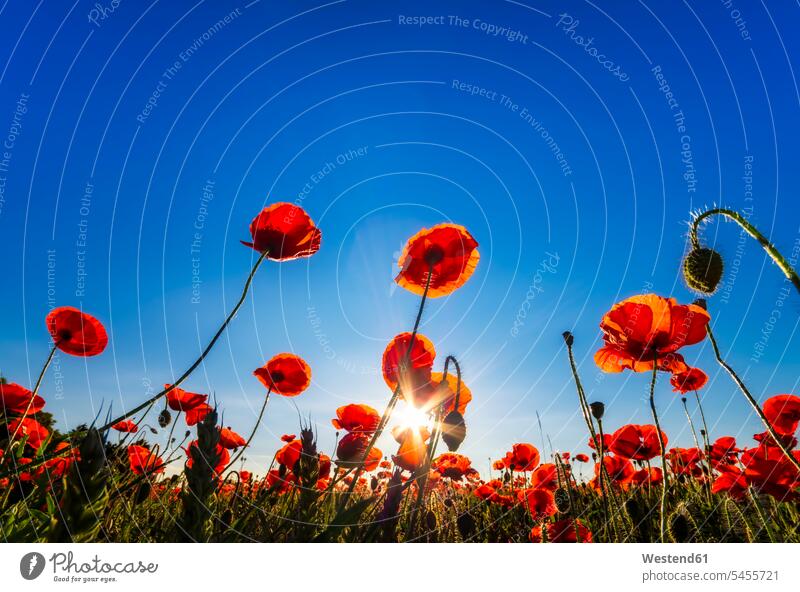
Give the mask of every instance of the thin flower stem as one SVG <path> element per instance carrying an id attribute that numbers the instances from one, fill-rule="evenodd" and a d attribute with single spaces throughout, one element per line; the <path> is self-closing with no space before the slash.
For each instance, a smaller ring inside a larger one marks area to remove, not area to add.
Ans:
<path id="1" fill-rule="evenodd" d="M 714 208 L 702 213 L 693 220 L 690 230 L 690 240 L 694 248 L 700 248 L 700 242 L 698 236 L 698 230 L 700 225 L 704 219 L 717 215 L 722 215 L 736 222 L 739 226 L 759 243 L 788 279 L 800 294 L 800 278 L 796 272 L 785 258 L 777 249 L 761 232 L 739 213 L 733 210 L 721 208 Z"/>
<path id="2" fill-rule="evenodd" d="M 271 392 L 271 388 L 269 388 L 265 397 L 256 422 L 250 435 L 246 442 L 220 473 L 220 475 L 224 474 L 239 458 L 250 444 L 257 431 L 264 414 Z"/>
<path id="3" fill-rule="evenodd" d="M 263 251 L 254 265 L 245 283 L 240 297 L 236 304 L 218 330 L 196 361 L 172 384 L 141 404 L 119 417 L 113 420 L 98 430 L 103 433 L 114 424 L 128 418 L 161 398 L 182 384 L 204 360 L 210 352 L 215 344 L 237 313 L 243 304 L 245 300 L 251 284 L 256 272 L 268 254 L 268 251 Z"/>
<path id="4" fill-rule="evenodd" d="M 698 450 L 701 449 L 695 428 L 689 412 L 685 397 L 682 397 L 682 403 L 693 438 L 695 444 Z"/>
<path id="5" fill-rule="evenodd" d="M 696 390 L 694 391 L 699 410 L 700 410 L 701 420 L 703 424 L 703 430 L 704 446 L 707 453 L 710 451 L 710 435 L 706 421 L 704 412 L 702 404 L 700 399 L 699 392 Z"/>
<path id="6" fill-rule="evenodd" d="M 394 390 L 389 402 L 369 443 L 365 450 L 362 460 L 350 485 L 342 505 L 346 505 L 348 500 L 353 492 L 364 467 L 366 461 L 389 420 L 399 398 L 401 387 L 398 380 L 398 384 Z M 403 361 L 407 363 L 410 358 L 416 336 L 418 331 L 429 290 L 432 277 L 432 266 L 430 266 L 426 280 L 426 284 L 423 292 L 407 350 Z"/>
<path id="7" fill-rule="evenodd" d="M 649 402 L 656 427 L 662 463 L 662 487 L 660 503 L 660 536 L 661 542 L 665 542 L 666 524 L 666 500 L 668 484 L 668 472 L 667 467 L 666 452 L 657 412 L 654 400 L 655 389 L 658 367 L 657 359 L 653 359 L 653 369 L 650 388 Z"/>
<path id="8" fill-rule="evenodd" d="M 735 382 L 746 399 L 759 417 L 769 433 L 775 444 L 799 472 L 800 470 L 800 460 L 793 456 L 790 451 L 781 440 L 759 405 L 746 386 L 735 371 L 722 359 L 720 351 L 712 330 L 710 326 L 706 326 L 706 330 L 716 358 L 719 364 L 725 369 Z"/>
<path id="9" fill-rule="evenodd" d="M 15 439 L 21 427 L 23 422 L 28 415 L 32 406 L 46 372 L 53 359 L 56 350 L 58 346 L 58 342 L 55 342 L 52 347 L 36 381 L 31 397 L 24 412 L 20 418 L 12 436 L 9 441 L 7 452 Z"/>

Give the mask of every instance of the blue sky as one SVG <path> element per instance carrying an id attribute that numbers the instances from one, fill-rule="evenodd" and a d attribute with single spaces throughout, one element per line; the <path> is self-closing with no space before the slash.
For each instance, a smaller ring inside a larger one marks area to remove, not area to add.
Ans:
<path id="1" fill-rule="evenodd" d="M 718 204 L 742 210 L 788 254 L 800 241 L 797 168 L 800 97 L 794 69 L 800 43 L 791 30 L 797 7 L 692 2 L 666 7 L 660 3 L 520 2 L 118 2 L 38 3 L 11 0 L 2 6 L 3 35 L 0 39 L 0 134 L 5 142 L 0 228 L 4 241 L 0 369 L 8 380 L 31 385 L 49 348 L 43 319 L 53 305 L 77 305 L 101 318 L 113 337 L 103 357 L 85 360 L 61 355 L 41 392 L 62 427 L 90 420 L 102 402 L 121 412 L 178 375 L 193 361 L 231 307 L 255 258 L 240 242 L 259 209 L 275 200 L 302 203 L 323 232 L 322 249 L 312 259 L 263 266 L 243 310 L 207 361 L 186 383 L 186 389 L 214 394 L 229 426 L 248 434 L 265 392 L 251 372 L 277 352 L 294 351 L 313 367 L 313 386 L 296 400 L 274 398 L 248 455 L 250 468 L 263 471 L 284 433 L 298 432 L 298 412 L 317 423 L 321 447 L 330 453 L 335 435 L 329 421 L 339 405 L 362 401 L 382 410 L 390 395 L 378 371 L 381 353 L 393 335 L 411 329 L 419 298 L 392 284 L 402 243 L 420 229 L 446 220 L 465 225 L 480 243 L 481 262 L 470 282 L 449 297 L 431 301 L 420 328 L 438 348 L 437 371 L 448 353 L 459 358 L 474 399 L 466 414 L 469 431 L 463 450 L 482 471 L 515 442 L 529 441 L 545 449 L 536 416 L 556 450 L 586 451 L 586 439 L 560 333 L 571 329 L 589 399 L 606 401 L 607 427 L 650 422 L 644 375 L 602 375 L 593 363 L 601 316 L 615 301 L 646 290 L 692 301 L 679 275 L 690 211 Z M 798 390 L 798 298 L 752 240 L 741 241 L 736 226 L 714 222 L 704 233 L 729 263 L 725 287 L 709 304 L 724 354 L 760 398 Z M 707 343 L 684 352 L 713 378 L 703 394 L 713 437 L 729 433 L 747 442 L 760 427 L 730 380 L 716 367 Z M 674 444 L 693 445 L 679 400 L 662 377 L 656 393 L 664 427 Z"/>

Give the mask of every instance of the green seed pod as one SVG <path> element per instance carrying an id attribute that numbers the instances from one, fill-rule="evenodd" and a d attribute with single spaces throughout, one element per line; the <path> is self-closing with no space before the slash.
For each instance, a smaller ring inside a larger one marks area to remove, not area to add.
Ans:
<path id="1" fill-rule="evenodd" d="M 446 416 L 442 422 L 442 438 L 450 452 L 456 452 L 466 436 L 466 428 L 463 416 L 457 411 L 452 411 Z"/>
<path id="2" fill-rule="evenodd" d="M 685 280 L 689 288 L 696 292 L 707 295 L 714 294 L 722 278 L 724 265 L 721 255 L 712 249 L 695 247 L 690 252 L 684 261 L 683 270 Z"/>
<path id="3" fill-rule="evenodd" d="M 594 418 L 599 420 L 603 418 L 605 408 L 603 402 L 593 402 L 589 404 L 591 413 Z"/>

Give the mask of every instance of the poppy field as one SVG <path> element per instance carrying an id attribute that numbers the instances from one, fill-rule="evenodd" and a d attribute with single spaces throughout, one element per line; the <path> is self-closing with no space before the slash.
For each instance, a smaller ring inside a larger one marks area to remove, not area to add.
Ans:
<path id="1" fill-rule="evenodd" d="M 490 472 L 480 473 L 477 462 L 458 451 L 470 435 L 470 406 L 481 396 L 464 384 L 458 354 L 437 356 L 437 336 L 419 332 L 428 300 L 457 294 L 480 264 L 480 246 L 467 227 L 443 222 L 406 238 L 393 281 L 420 299 L 414 325 L 397 328 L 397 334 L 385 347 L 380 364 L 386 387 L 385 407 L 378 409 L 357 400 L 330 410 L 330 422 L 287 425 L 271 463 L 251 472 L 237 463 L 269 416 L 267 402 L 273 397 L 302 398 L 311 385 L 313 370 L 298 352 L 276 352 L 247 378 L 263 386 L 263 404 L 253 425 L 225 426 L 221 420 L 225 400 L 191 391 L 192 377 L 231 323 L 246 322 L 240 312 L 259 268 L 314 256 L 324 245 L 323 232 L 300 206 L 280 201 L 264 208 L 249 224 L 251 239 L 241 243 L 255 252 L 253 269 L 243 283 L 241 296 L 179 378 L 117 417 L 106 416 L 62 434 L 40 389 L 56 351 L 84 359 L 102 355 L 111 339 L 102 320 L 74 307 L 54 307 L 43 323 L 53 342 L 34 385 L 10 375 L 0 381 L 0 536 L 7 542 L 519 542 L 548 543 L 635 542 L 800 542 L 800 451 L 796 437 L 800 420 L 800 397 L 789 393 L 761 394 L 725 360 L 712 328 L 714 295 L 724 274 L 724 258 L 701 240 L 702 225 L 718 217 L 732 221 L 759 243 L 773 266 L 800 294 L 800 279 L 790 263 L 762 233 L 737 211 L 713 208 L 693 216 L 682 272 L 686 284 L 699 298 L 682 304 L 668 295 L 645 293 L 612 302 L 598 323 L 603 345 L 593 354 L 596 367 L 610 377 L 632 372 L 640 377 L 653 423 L 617 425 L 604 424 L 605 402 L 587 398 L 573 351 L 595 337 L 563 332 L 562 371 L 571 377 L 585 438 L 583 448 L 546 455 L 532 443 L 509 441 L 505 450 L 495 450 Z M 693 346 L 709 343 L 719 366 L 740 395 L 733 403 L 756 413 L 764 429 L 747 442 L 716 431 L 702 404 L 709 370 L 692 365 Z M 660 398 L 669 391 L 682 402 L 694 446 L 677 448 L 659 421 Z M 322 430 L 336 432 L 336 447 L 323 451 L 317 441 Z M 384 432 L 393 436 L 393 448 L 382 451 L 375 445 Z"/>

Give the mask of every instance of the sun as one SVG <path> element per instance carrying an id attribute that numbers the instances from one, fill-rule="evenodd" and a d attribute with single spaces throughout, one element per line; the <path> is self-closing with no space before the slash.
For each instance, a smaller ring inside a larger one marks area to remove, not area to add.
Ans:
<path id="1" fill-rule="evenodd" d="M 430 421 L 430 417 L 422 410 L 406 403 L 399 402 L 392 414 L 393 419 L 403 428 L 410 428 L 415 430 L 429 425 Z"/>

